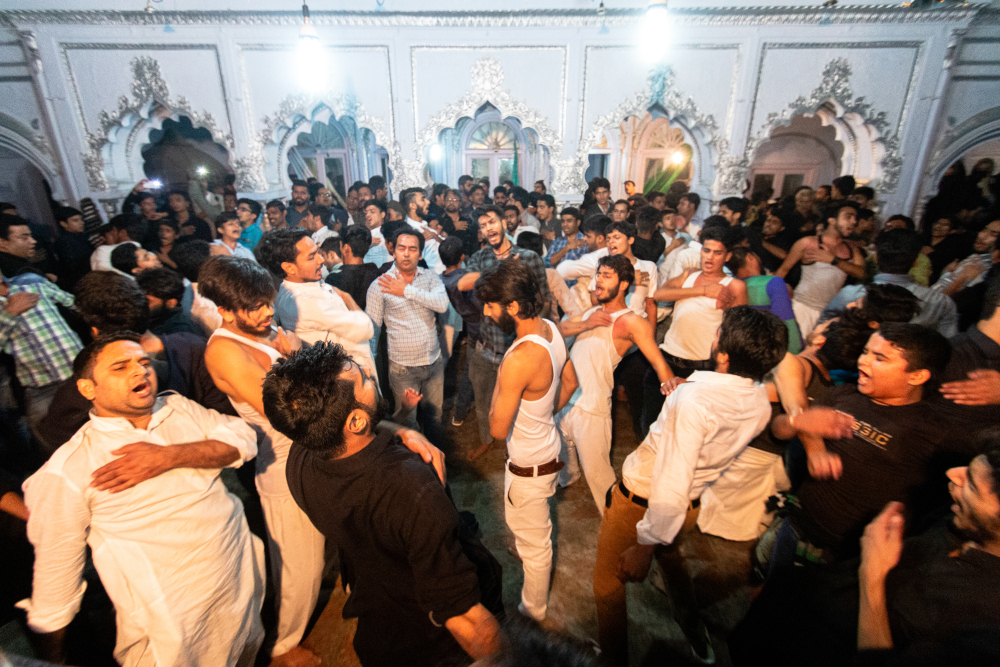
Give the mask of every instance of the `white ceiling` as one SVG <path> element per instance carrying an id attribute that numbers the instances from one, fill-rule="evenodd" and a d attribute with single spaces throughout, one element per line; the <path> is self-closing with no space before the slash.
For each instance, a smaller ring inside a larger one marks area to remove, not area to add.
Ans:
<path id="1" fill-rule="evenodd" d="M 431 11 L 460 11 L 597 10 L 600 0 L 468 0 L 461 2 L 454 0 L 384 0 L 381 7 L 386 11 L 412 12 Z M 150 3 L 157 11 L 298 11 L 302 0 L 163 0 Z M 96 10 L 141 11 L 147 6 L 147 0 L 0 0 L 0 10 Z M 670 0 L 670 6 L 678 8 L 707 7 L 819 6 L 823 0 Z M 319 11 L 378 11 L 379 7 L 376 0 L 309 0 L 309 9 Z M 644 7 L 648 0 L 605 0 L 606 9 L 623 9 Z M 845 0 L 841 6 L 901 4 L 885 0 Z"/>

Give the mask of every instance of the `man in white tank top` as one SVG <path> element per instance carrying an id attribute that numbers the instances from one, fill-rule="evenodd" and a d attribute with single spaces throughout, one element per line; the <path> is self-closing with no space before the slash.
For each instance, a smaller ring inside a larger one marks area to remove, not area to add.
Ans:
<path id="1" fill-rule="evenodd" d="M 838 200 L 826 208 L 826 222 L 817 226 L 817 234 L 799 239 L 792 247 L 784 261 L 775 274 L 783 279 L 797 263 L 802 262 L 802 276 L 793 296 L 792 307 L 803 338 L 810 334 L 827 304 L 842 288 L 848 276 L 860 279 L 864 277 L 864 259 L 857 247 L 845 239 L 856 230 L 858 205 L 850 200 Z"/>
<path id="2" fill-rule="evenodd" d="M 293 667 L 320 665 L 320 658 L 300 645 L 310 616 L 317 600 L 324 562 L 325 539 L 291 497 L 285 474 L 285 464 L 292 441 L 272 427 L 265 415 L 262 391 L 263 380 L 274 362 L 301 348 L 301 342 L 294 334 L 272 329 L 273 307 L 276 292 L 270 272 L 250 260 L 216 256 L 204 264 L 199 275 L 199 285 L 205 296 L 217 304 L 223 322 L 210 339 L 205 352 L 206 367 L 219 389 L 228 395 L 234 407 L 243 419 L 263 433 L 256 459 L 256 483 L 267 526 L 272 578 L 275 583 L 278 624 L 276 642 L 272 652 L 272 664 Z M 414 432 L 400 431 L 405 444 L 428 460 L 427 452 L 414 446 Z"/>
<path id="3" fill-rule="evenodd" d="M 664 385 L 673 375 L 656 346 L 652 325 L 625 305 L 625 297 L 637 272 L 624 254 L 601 258 L 595 281 L 595 293 L 599 305 L 583 314 L 560 322 L 559 329 L 563 337 L 577 336 L 570 353 L 570 361 L 564 366 L 558 403 L 559 425 L 565 449 L 563 458 L 567 466 L 560 476 L 561 485 L 567 486 L 578 479 L 582 469 L 600 514 L 604 511 L 606 493 L 616 479 L 610 460 L 611 438 L 611 405 L 615 369 L 627 351 L 635 345 L 648 361 Z"/>
<path id="4" fill-rule="evenodd" d="M 489 417 L 492 437 L 506 439 L 508 452 L 505 474 L 505 516 L 524 567 L 524 580 L 519 611 L 538 621 L 545 619 L 552 562 L 551 521 L 548 499 L 555 492 L 558 472 L 564 464 L 559 461 L 560 440 L 553 416 L 560 376 L 567 357 L 565 344 L 555 324 L 540 317 L 543 305 L 538 285 L 532 273 L 517 259 L 509 259 L 502 262 L 495 272 L 481 278 L 476 287 L 476 295 L 484 305 L 484 315 L 492 318 L 505 333 L 516 333 L 516 338 L 505 354 L 498 371 Z"/>

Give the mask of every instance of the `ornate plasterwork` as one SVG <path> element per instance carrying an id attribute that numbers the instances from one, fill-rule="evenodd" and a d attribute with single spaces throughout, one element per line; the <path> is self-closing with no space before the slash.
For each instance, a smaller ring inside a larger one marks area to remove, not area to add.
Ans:
<path id="1" fill-rule="evenodd" d="M 562 141 L 560 135 L 550 127 L 545 116 L 522 101 L 515 98 L 508 91 L 503 89 L 504 73 L 501 63 L 492 57 L 476 60 L 471 69 L 471 80 L 472 90 L 434 115 L 417 135 L 416 140 L 415 157 L 420 169 L 413 165 L 404 175 L 406 179 L 402 187 L 422 187 L 429 184 L 424 167 L 430 147 L 437 142 L 441 131 L 455 126 L 462 117 L 472 118 L 482 105 L 488 103 L 497 108 L 501 117 L 516 117 L 524 129 L 530 129 L 538 135 L 538 143 L 550 149 L 550 163 L 554 168 L 556 175 L 554 183 L 559 180 L 560 170 L 556 165 L 561 161 L 554 159 L 560 152 Z"/>
<path id="2" fill-rule="evenodd" d="M 88 149 L 82 156 L 89 187 L 96 191 L 108 190 L 108 180 L 105 173 L 104 149 L 111 141 L 110 134 L 117 128 L 130 126 L 133 115 L 147 120 L 157 104 L 170 116 L 187 116 L 195 127 L 203 127 L 211 133 L 214 141 L 222 145 L 232 153 L 234 146 L 232 135 L 221 130 L 211 112 L 197 112 L 185 97 L 179 97 L 173 102 L 166 83 L 161 74 L 159 64 L 153 57 L 139 56 L 131 60 L 132 75 L 131 98 L 123 95 L 119 98 L 117 108 L 113 111 L 102 110 L 99 114 L 97 132 L 86 130 Z M 134 139 L 134 131 L 129 136 L 130 147 Z"/>
<path id="3" fill-rule="evenodd" d="M 237 190 L 258 192 L 267 190 L 265 150 L 270 146 L 276 146 L 278 156 L 284 155 L 288 148 L 289 139 L 298 134 L 294 130 L 305 121 L 311 121 L 327 108 L 337 120 L 345 116 L 353 118 L 359 128 L 367 129 L 373 133 L 376 143 L 388 152 L 388 164 L 394 175 L 394 181 L 398 181 L 400 173 L 404 171 L 399 144 L 386 132 L 384 120 L 371 115 L 353 95 L 337 95 L 327 93 L 290 95 L 281 102 L 277 111 L 263 119 L 263 128 L 259 133 L 249 156 L 236 160 Z M 280 168 L 281 159 L 275 161 L 275 181 L 282 184 L 286 178 Z"/>
<path id="4" fill-rule="evenodd" d="M 645 90 L 620 104 L 608 114 L 598 117 L 590 131 L 581 142 L 575 159 L 570 161 L 563 180 L 558 185 L 554 182 L 553 187 L 559 192 L 581 192 L 586 189 L 585 175 L 589 164 L 588 156 L 591 148 L 601 142 L 605 129 L 618 126 L 628 116 L 644 117 L 652 108 L 659 107 L 665 111 L 669 120 L 682 118 L 690 130 L 699 131 L 704 138 L 703 146 L 712 149 L 716 156 L 725 155 L 729 144 L 719 131 L 718 124 L 713 115 L 702 112 L 692 98 L 686 96 L 674 88 L 674 72 L 668 65 L 661 65 L 650 71 Z M 710 156 L 704 156 L 705 163 L 718 167 L 717 160 L 713 162 Z"/>
<path id="5" fill-rule="evenodd" d="M 835 58 L 825 66 L 820 84 L 808 97 L 800 97 L 780 112 L 773 112 L 767 116 L 762 127 L 748 142 L 744 156 L 730 158 L 726 175 L 727 185 L 739 185 L 746 177 L 755 152 L 777 127 L 789 125 L 794 116 L 815 114 L 821 107 L 833 108 L 838 119 L 852 114 L 860 119 L 862 124 L 875 131 L 872 141 L 881 144 L 884 150 L 877 165 L 876 176 L 871 181 L 871 186 L 884 193 L 894 193 L 898 185 L 902 166 L 902 159 L 899 154 L 899 131 L 892 129 L 885 113 L 874 110 L 872 105 L 863 96 L 855 97 L 850 84 L 851 67 L 846 58 Z M 740 191 L 743 187 L 739 187 L 731 191 Z"/>
<path id="6" fill-rule="evenodd" d="M 634 26 L 645 17 L 644 8 L 617 9 L 609 8 L 602 15 L 591 9 L 569 10 L 417 12 L 310 11 L 310 20 L 314 25 L 344 27 L 452 27 L 497 28 Z M 929 23 L 967 21 L 979 14 L 993 18 L 997 11 L 984 3 L 927 10 L 896 5 L 825 7 L 786 7 L 679 8 L 670 10 L 675 23 L 683 25 L 750 26 L 755 25 L 889 23 Z M 204 25 L 297 26 L 301 24 L 301 11 L 123 11 L 101 10 L 16 10 L 0 13 L 0 20 L 15 25 L 42 24 L 139 25 Z"/>

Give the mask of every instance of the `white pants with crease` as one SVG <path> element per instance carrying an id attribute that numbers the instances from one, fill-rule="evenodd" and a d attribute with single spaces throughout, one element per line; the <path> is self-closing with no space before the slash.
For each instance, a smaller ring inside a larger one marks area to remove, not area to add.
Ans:
<path id="1" fill-rule="evenodd" d="M 513 475 L 505 465 L 505 515 L 507 524 L 514 535 L 516 548 L 523 565 L 524 579 L 519 610 L 524 614 L 538 621 L 544 620 L 546 614 L 553 553 L 551 537 L 552 524 L 548 499 L 555 493 L 557 482 L 557 473 L 536 477 L 521 477 Z"/>
<path id="2" fill-rule="evenodd" d="M 560 485 L 565 487 L 578 480 L 582 472 L 588 484 L 599 512 L 603 516 L 607 490 L 616 482 L 616 475 L 611 464 L 610 455 L 612 440 L 612 422 L 610 418 L 600 417 L 573 406 L 559 418 L 558 424 L 563 443 L 563 451 L 560 457 L 566 464 L 559 477 Z"/>
<path id="3" fill-rule="evenodd" d="M 271 572 L 277 604 L 278 627 L 276 643 L 272 651 L 272 657 L 283 655 L 300 644 L 318 597 L 324 564 L 325 538 L 314 526 L 290 495 L 269 495 L 261 494 L 260 499 L 267 526 L 269 554 L 271 558 Z"/>

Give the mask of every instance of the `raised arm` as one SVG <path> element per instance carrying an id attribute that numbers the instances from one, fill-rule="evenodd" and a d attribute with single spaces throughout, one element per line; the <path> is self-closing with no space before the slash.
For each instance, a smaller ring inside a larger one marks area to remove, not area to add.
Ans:
<path id="1" fill-rule="evenodd" d="M 782 264 L 774 274 L 784 279 L 792 268 L 801 261 L 806 244 L 811 237 L 806 237 L 795 242 L 785 258 Z"/>

